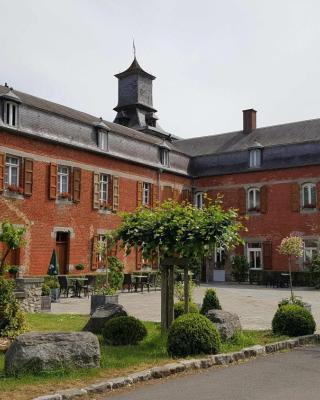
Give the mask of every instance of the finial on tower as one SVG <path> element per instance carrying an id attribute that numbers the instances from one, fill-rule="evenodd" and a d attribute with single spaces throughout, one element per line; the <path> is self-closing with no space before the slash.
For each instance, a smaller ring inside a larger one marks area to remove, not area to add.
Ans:
<path id="1" fill-rule="evenodd" d="M 133 50 L 134 60 L 136 57 L 136 50 L 134 38 L 133 39 Z"/>

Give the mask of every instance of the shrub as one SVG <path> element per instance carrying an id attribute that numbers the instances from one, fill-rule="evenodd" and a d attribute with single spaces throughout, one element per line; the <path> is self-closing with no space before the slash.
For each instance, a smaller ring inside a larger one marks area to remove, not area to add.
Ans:
<path id="1" fill-rule="evenodd" d="M 147 332 L 146 328 L 141 321 L 131 316 L 120 316 L 107 321 L 103 329 L 102 333 L 106 343 L 112 345 L 134 345 L 141 341 L 147 336 Z"/>
<path id="2" fill-rule="evenodd" d="M 220 336 L 216 328 L 209 319 L 202 315 L 193 313 L 189 313 L 181 316 L 174 321 L 169 331 L 167 346 L 168 353 L 172 356 L 177 357 L 184 357 L 190 355 L 203 354 L 215 354 L 219 352 L 221 344 Z"/>
<path id="3" fill-rule="evenodd" d="M 293 298 L 285 298 L 281 300 L 278 304 L 278 306 L 279 308 L 286 305 L 292 304 L 297 305 L 303 307 L 304 307 L 306 303 L 303 302 L 302 299 L 297 296 L 293 296 Z"/>
<path id="4" fill-rule="evenodd" d="M 60 288 L 60 283 L 59 285 L 58 277 L 56 276 L 46 276 L 44 279 L 44 284 L 50 288 L 51 289 L 55 289 Z"/>
<path id="5" fill-rule="evenodd" d="M 81 271 L 85 269 L 85 268 L 84 264 L 80 263 L 76 265 L 75 264 L 75 269 L 79 271 Z"/>
<path id="6" fill-rule="evenodd" d="M 207 289 L 204 297 L 202 307 L 200 311 L 201 314 L 205 315 L 209 310 L 214 309 L 221 309 L 221 306 L 215 290 L 213 289 Z"/>
<path id="7" fill-rule="evenodd" d="M 48 285 L 44 284 L 42 286 L 42 290 L 41 295 L 44 296 L 50 296 L 51 293 L 50 288 Z"/>
<path id="8" fill-rule="evenodd" d="M 120 289 L 122 287 L 124 274 L 124 264 L 115 256 L 109 256 L 108 259 L 108 281 L 111 288 L 112 288 L 116 291 Z"/>
<path id="9" fill-rule="evenodd" d="M 302 335 L 313 334 L 315 330 L 316 326 L 314 319 L 311 313 L 306 309 L 298 305 L 292 304 L 280 306 L 273 319 L 272 324 L 272 329 L 274 333 L 291 336 L 298 336 Z"/>
<path id="10" fill-rule="evenodd" d="M 21 309 L 20 304 L 16 298 L 13 291 L 14 287 L 14 282 L 0 277 L 0 337 L 6 337 L 13 338 L 17 336 L 26 330 L 26 324 L 24 314 Z"/>
<path id="11" fill-rule="evenodd" d="M 232 276 L 235 281 L 239 283 L 248 281 L 249 269 L 249 264 L 244 256 L 237 255 L 233 258 L 232 263 Z"/>
<path id="12" fill-rule="evenodd" d="M 174 304 L 174 317 L 175 319 L 184 314 L 184 302 L 182 301 L 180 301 Z M 197 305 L 193 303 L 190 302 L 189 305 L 189 313 L 199 313 L 199 310 Z"/>

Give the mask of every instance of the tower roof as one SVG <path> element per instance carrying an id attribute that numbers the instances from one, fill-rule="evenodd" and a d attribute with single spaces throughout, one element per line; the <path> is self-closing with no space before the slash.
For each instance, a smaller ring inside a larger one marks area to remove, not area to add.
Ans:
<path id="1" fill-rule="evenodd" d="M 156 79 L 154 78 L 156 77 L 152 75 L 143 70 L 139 64 L 136 58 L 135 56 L 134 59 L 132 63 L 129 67 L 129 68 L 124 71 L 119 73 L 114 76 L 118 78 L 123 78 L 130 75 L 135 74 L 140 74 L 152 80 Z"/>

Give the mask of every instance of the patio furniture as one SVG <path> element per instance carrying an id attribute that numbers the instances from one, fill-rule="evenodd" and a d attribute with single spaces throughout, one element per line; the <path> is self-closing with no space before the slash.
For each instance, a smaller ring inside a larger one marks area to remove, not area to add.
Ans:
<path id="1" fill-rule="evenodd" d="M 69 290 L 71 289 L 75 294 L 76 289 L 74 283 L 71 282 L 67 276 L 63 275 L 59 275 L 58 277 L 58 281 L 60 286 L 60 293 L 64 293 L 64 294 L 67 298 L 69 295 Z"/>
<path id="2" fill-rule="evenodd" d="M 135 291 L 136 292 L 138 291 L 138 287 L 142 288 L 141 289 L 141 292 L 143 292 L 143 288 L 145 283 L 146 283 L 146 279 L 148 278 L 148 275 L 133 275 L 133 279 Z"/>
<path id="3" fill-rule="evenodd" d="M 80 290 L 80 292 L 82 288 L 83 291 L 85 296 L 86 296 L 89 298 L 90 293 L 93 294 L 94 290 L 95 283 L 96 279 L 96 276 L 92 275 L 86 275 L 85 277 L 86 281 L 84 282 Z"/>
<path id="4" fill-rule="evenodd" d="M 75 278 L 71 277 L 73 278 L 69 278 L 73 283 L 74 281 L 75 291 L 74 296 L 71 297 L 81 297 L 81 292 L 83 285 L 87 282 L 87 278 Z"/>
<path id="5" fill-rule="evenodd" d="M 132 276 L 131 274 L 124 274 L 124 278 L 122 288 L 122 292 L 126 289 L 129 291 L 127 292 L 131 292 L 134 286 Z"/>

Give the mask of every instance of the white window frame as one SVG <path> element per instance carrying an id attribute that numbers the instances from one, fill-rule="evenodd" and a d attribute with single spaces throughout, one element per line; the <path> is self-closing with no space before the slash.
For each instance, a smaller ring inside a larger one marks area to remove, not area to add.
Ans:
<path id="1" fill-rule="evenodd" d="M 168 149 L 162 148 L 161 149 L 161 164 L 165 166 L 169 166 L 170 164 L 170 151 Z"/>
<path id="2" fill-rule="evenodd" d="M 6 101 L 4 105 L 4 123 L 9 126 L 16 127 L 18 126 L 18 106 L 16 103 L 8 101 Z"/>
<path id="3" fill-rule="evenodd" d="M 261 167 L 262 161 L 262 150 L 260 149 L 252 149 L 250 150 L 249 151 L 249 167 L 252 168 L 256 168 Z"/>
<path id="4" fill-rule="evenodd" d="M 261 201 L 261 197 L 260 188 L 252 187 L 254 188 L 249 188 L 247 192 L 247 210 L 250 211 L 255 211 L 259 212 L 260 211 Z M 251 202 L 251 195 L 252 197 L 252 204 L 250 204 Z"/>
<path id="5" fill-rule="evenodd" d="M 150 205 L 151 195 L 151 184 L 147 182 L 143 182 L 142 195 L 142 203 L 144 206 L 148 206 Z"/>
<path id="6" fill-rule="evenodd" d="M 318 243 L 316 239 L 304 239 L 303 241 L 304 245 L 303 252 L 303 261 L 304 265 L 309 265 L 312 260 L 312 259 L 314 256 L 319 254 L 319 248 Z M 306 242 L 314 242 L 314 245 L 311 246 L 309 243 Z"/>
<path id="7" fill-rule="evenodd" d="M 99 177 L 99 200 L 102 202 L 108 202 L 108 198 L 109 180 L 109 175 L 107 174 L 101 173 Z"/>
<path id="8" fill-rule="evenodd" d="M 108 150 L 108 133 L 103 131 L 99 131 L 98 134 L 98 145 L 100 149 L 104 150 Z"/>
<path id="9" fill-rule="evenodd" d="M 8 186 L 14 186 L 19 187 L 20 164 L 20 158 L 12 155 L 6 155 L 5 168 L 5 185 Z M 12 180 L 13 174 L 13 170 L 16 170 L 16 183 L 13 183 Z M 16 163 L 13 162 L 13 160 L 16 160 Z"/>
<path id="10" fill-rule="evenodd" d="M 307 208 L 314 209 L 316 208 L 317 198 L 316 185 L 313 183 L 305 183 L 301 186 L 302 204 L 302 208 Z M 312 203 L 312 191 L 314 191 L 314 203 Z M 307 190 L 307 199 L 305 199 L 305 190 Z"/>
<path id="11" fill-rule="evenodd" d="M 262 243 L 258 242 L 250 242 L 246 244 L 246 252 L 247 260 L 249 264 L 250 269 L 255 270 L 259 270 L 263 269 L 263 254 Z M 250 264 L 250 254 L 251 252 L 254 253 L 254 265 L 253 268 Z M 260 253 L 260 266 L 258 267 L 256 266 L 258 257 L 257 258 L 257 253 Z M 260 247 L 256 246 L 259 245 Z"/>
<path id="12" fill-rule="evenodd" d="M 70 168 L 67 166 L 62 165 L 58 165 L 57 172 L 57 191 L 58 195 L 61 195 L 63 193 L 69 193 L 69 188 L 70 172 Z M 65 177 L 66 179 L 66 190 L 63 190 L 63 187 L 65 183 L 64 180 Z"/>
<path id="13" fill-rule="evenodd" d="M 202 192 L 197 192 L 196 194 L 195 192 L 194 201 L 194 206 L 199 209 L 202 209 L 204 205 L 204 193 Z"/>

